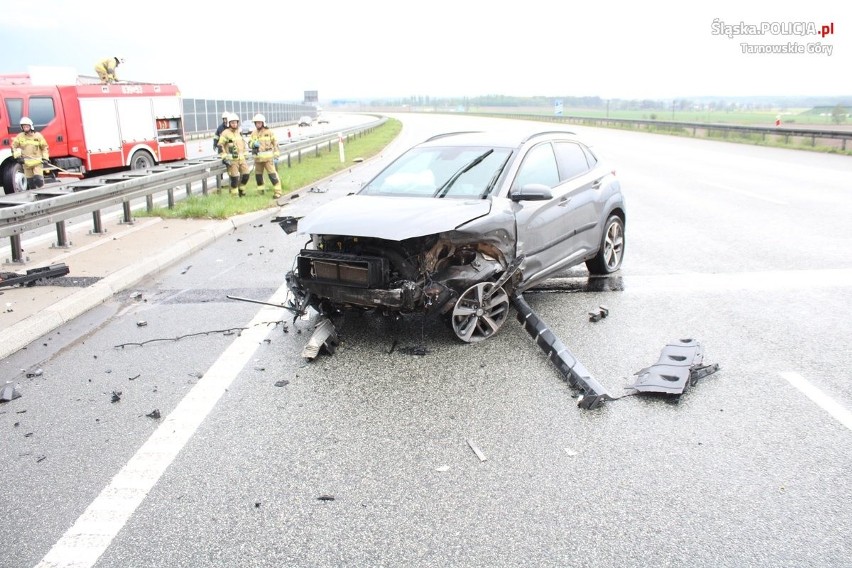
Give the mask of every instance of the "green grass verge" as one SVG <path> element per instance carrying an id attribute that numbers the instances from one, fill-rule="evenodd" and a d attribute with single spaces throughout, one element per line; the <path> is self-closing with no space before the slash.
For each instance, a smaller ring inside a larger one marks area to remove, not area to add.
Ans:
<path id="1" fill-rule="evenodd" d="M 378 154 L 399 134 L 403 124 L 398 120 L 389 118 L 385 123 L 360 136 L 349 139 L 344 145 L 346 162 L 341 162 L 337 143 L 321 146 L 318 156 L 313 150 L 303 151 L 300 161 L 293 155 L 289 168 L 285 159 L 278 164 L 278 174 L 282 184 L 282 194 L 286 194 L 311 185 L 337 172 L 351 168 L 356 159 L 365 160 Z M 173 208 L 155 208 L 150 211 L 144 210 L 133 213 L 137 217 L 153 217 L 191 219 L 226 219 L 233 216 L 276 207 L 268 177 L 264 176 L 268 186 L 264 193 L 259 193 L 252 170 L 244 198 L 229 195 L 229 187 L 222 187 L 220 193 L 210 192 L 207 196 L 194 195 L 176 203 Z"/>

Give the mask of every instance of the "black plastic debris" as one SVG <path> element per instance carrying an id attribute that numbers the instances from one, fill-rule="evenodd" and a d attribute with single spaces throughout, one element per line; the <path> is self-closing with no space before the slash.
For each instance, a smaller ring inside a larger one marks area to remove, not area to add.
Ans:
<path id="1" fill-rule="evenodd" d="M 331 495 L 322 495 L 318 497 L 317 496 L 317 500 L 324 501 L 334 501 L 335 497 Z"/>
<path id="2" fill-rule="evenodd" d="M 674 341 L 666 345 L 663 349 L 657 363 L 635 373 L 636 382 L 628 388 L 641 393 L 649 392 L 662 393 L 672 395 L 681 395 L 699 379 L 716 372 L 719 368 L 718 364 L 705 365 L 703 362 L 704 354 L 703 346 L 696 340 L 689 338 Z"/>
<path id="3" fill-rule="evenodd" d="M 155 409 L 150 413 L 146 414 L 147 417 L 154 419 L 159 419 L 161 418 L 161 414 L 159 410 L 160 409 Z"/>
<path id="4" fill-rule="evenodd" d="M 588 312 L 589 316 L 589 322 L 595 322 L 602 320 L 600 319 L 606 318 L 609 314 L 609 308 L 603 305 L 600 305 L 597 311 L 592 311 Z"/>
<path id="5" fill-rule="evenodd" d="M 137 321 L 137 327 L 144 327 L 148 325 L 147 321 L 143 320 L 139 320 L 141 321 Z"/>
<path id="6" fill-rule="evenodd" d="M 33 286 L 39 280 L 49 278 L 55 278 L 67 275 L 70 269 L 63 263 L 59 263 L 50 266 L 31 269 L 27 270 L 25 274 L 11 273 L 0 273 L 0 287 L 27 286 Z"/>
<path id="7" fill-rule="evenodd" d="M 112 391 L 111 397 L 111 401 L 112 403 L 116 403 L 120 401 L 121 399 L 122 391 Z"/>
<path id="8" fill-rule="evenodd" d="M 287 380 L 281 380 L 274 383 L 274 386 L 279 387 L 283 387 L 289 384 L 289 381 Z"/>
<path id="9" fill-rule="evenodd" d="M 15 386 L 11 381 L 7 381 L 0 391 L 0 402 L 7 402 L 21 397 L 20 393 Z"/>
<path id="10" fill-rule="evenodd" d="M 39 368 L 27 372 L 25 376 L 28 378 L 38 377 L 43 375 L 43 369 Z"/>

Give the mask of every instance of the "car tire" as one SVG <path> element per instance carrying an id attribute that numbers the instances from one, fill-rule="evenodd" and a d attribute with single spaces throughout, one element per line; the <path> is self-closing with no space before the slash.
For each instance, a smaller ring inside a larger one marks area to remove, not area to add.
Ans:
<path id="1" fill-rule="evenodd" d="M 589 273 L 593 275 L 608 275 L 620 269 L 623 259 L 625 242 L 624 221 L 617 215 L 612 215 L 607 219 L 604 229 L 599 249 L 595 257 L 587 261 L 586 264 Z"/>

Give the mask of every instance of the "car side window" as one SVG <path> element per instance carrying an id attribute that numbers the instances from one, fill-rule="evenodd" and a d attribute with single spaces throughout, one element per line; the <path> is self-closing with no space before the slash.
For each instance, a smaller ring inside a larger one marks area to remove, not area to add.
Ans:
<path id="1" fill-rule="evenodd" d="M 525 156 L 516 176 L 512 188 L 520 188 L 529 184 L 542 184 L 551 188 L 556 186 L 560 182 L 556 159 L 551 145 L 548 142 L 534 147 Z"/>
<path id="2" fill-rule="evenodd" d="M 576 177 L 585 173 L 590 169 L 586 154 L 579 144 L 572 142 L 556 142 L 556 148 L 557 160 L 558 160 L 561 179 L 564 181 Z"/>

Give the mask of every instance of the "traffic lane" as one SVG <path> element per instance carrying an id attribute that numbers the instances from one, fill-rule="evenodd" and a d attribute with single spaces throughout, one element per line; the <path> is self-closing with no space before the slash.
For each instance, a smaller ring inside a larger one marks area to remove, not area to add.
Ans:
<path id="1" fill-rule="evenodd" d="M 10 512 L 0 527 L 0 534 L 10 542 L 20 540 L 22 526 L 35 534 L 8 556 L 12 565 L 34 565 L 66 531 L 161 422 L 147 415 L 156 410 L 165 418 L 258 310 L 256 305 L 226 299 L 227 294 L 266 298 L 271 294 L 268 285 L 274 279 L 274 289 L 281 285 L 282 273 L 276 269 L 293 258 L 291 253 L 273 261 L 275 241 L 282 232 L 277 225 L 258 222 L 238 229 L 192 258 L 121 294 L 98 309 L 60 328 L 0 364 L 6 377 L 20 383 L 21 398 L 0 406 L 0 420 L 10 434 L 8 444 L 3 444 L 0 471 L 8 481 L 2 500 L 2 510 Z M 270 274 L 266 280 L 246 279 L 247 274 Z M 42 370 L 38 377 L 25 378 L 25 371 Z M 259 270 L 267 260 L 276 264 L 272 269 Z M 119 401 L 113 402 L 113 393 L 119 393 Z"/>
<path id="2" fill-rule="evenodd" d="M 676 406 L 654 397 L 627 397 L 590 413 L 577 409 L 566 385 L 518 323 L 511 322 L 495 337 L 477 345 L 459 345 L 442 325 L 426 325 L 426 357 L 410 354 L 424 340 L 417 320 L 400 323 L 366 315 L 347 318 L 339 352 L 306 365 L 299 361 L 300 337 L 290 334 L 259 351 L 255 370 L 245 370 L 98 565 L 119 566 L 139 560 L 141 550 L 159 550 L 163 564 L 181 566 L 239 563 L 251 565 L 515 565 L 526 562 L 545 565 L 636 566 L 664 563 L 679 565 L 836 565 L 844 556 L 851 514 L 840 505 L 849 497 L 850 434 L 772 373 L 793 364 L 765 365 L 787 349 L 748 344 L 753 330 L 725 334 L 729 314 L 715 309 L 715 295 L 696 296 L 673 307 L 670 299 L 624 293 L 530 294 L 530 303 L 595 376 L 615 392 L 627 382 L 619 378 L 655 361 L 663 344 L 689 330 L 706 344 L 708 360 L 722 364 L 722 371 L 699 382 Z M 601 303 L 614 307 L 610 317 L 594 325 L 583 317 L 587 306 Z M 488 459 L 482 463 L 466 441 L 472 440 Z M 185 526 L 194 518 L 190 539 Z"/>
<path id="3" fill-rule="evenodd" d="M 845 250 L 852 241 L 852 228 L 844 221 L 852 212 L 852 201 L 848 196 L 848 180 L 852 174 L 852 163 L 843 157 L 779 150 L 774 154 L 787 157 L 786 161 L 757 160 L 749 167 L 738 158 L 733 166 L 722 156 L 709 160 L 700 145 L 715 147 L 718 143 L 681 140 L 690 150 L 676 149 L 678 138 L 647 136 L 648 153 L 620 152 L 616 164 L 628 206 L 628 255 L 636 238 L 655 239 L 656 245 L 647 249 L 655 258 L 644 266 L 653 266 L 661 262 L 676 263 L 684 269 L 708 272 L 723 270 L 766 270 L 795 268 L 852 268 L 852 260 Z M 688 222 L 688 230 L 674 234 L 661 229 L 679 221 Z M 684 158 L 669 157 L 674 151 Z M 765 163 L 765 170 L 754 166 Z"/>

